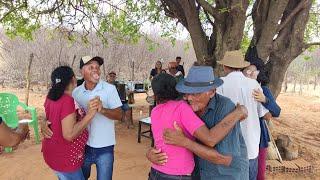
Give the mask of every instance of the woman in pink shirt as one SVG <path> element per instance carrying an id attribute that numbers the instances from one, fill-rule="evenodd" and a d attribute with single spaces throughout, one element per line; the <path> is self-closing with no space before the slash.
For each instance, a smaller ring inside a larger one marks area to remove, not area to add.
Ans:
<path id="1" fill-rule="evenodd" d="M 175 122 L 179 126 L 180 126 L 183 132 L 189 139 L 194 140 L 196 138 L 200 140 L 205 144 L 209 146 L 214 146 L 212 137 L 214 136 L 199 117 L 195 114 L 190 106 L 183 100 L 176 100 L 180 94 L 175 90 L 176 83 L 175 78 L 167 74 L 158 74 L 152 81 L 152 88 L 158 105 L 152 110 L 151 117 L 153 137 L 155 141 L 155 148 L 160 150 L 166 154 L 168 158 L 166 163 L 162 165 L 152 164 L 151 170 L 149 174 L 149 180 L 169 180 L 174 179 L 191 180 L 191 174 L 193 171 L 195 165 L 194 161 L 193 152 L 185 148 L 167 144 L 164 141 L 163 134 L 166 128 L 174 129 Z M 198 144 L 199 148 L 208 150 L 206 154 L 198 154 L 195 152 L 198 156 L 202 157 L 214 163 L 229 166 L 232 160 L 232 156 L 225 156 L 220 154 L 215 150 L 200 144 Z M 225 117 L 231 120 L 234 119 L 242 119 L 244 115 L 238 108 L 237 110 Z"/>
<path id="2" fill-rule="evenodd" d="M 54 170 L 60 180 L 85 180 L 81 170 L 81 166 L 84 158 L 84 150 L 88 137 L 88 133 L 86 129 L 87 125 L 89 124 L 96 113 L 99 107 L 96 99 L 90 101 L 87 115 L 82 114 L 80 109 L 76 110 L 75 102 L 71 95 L 72 91 L 76 86 L 76 79 L 74 73 L 70 67 L 66 66 L 62 66 L 55 69 L 51 74 L 52 86 L 48 94 L 44 104 L 46 116 L 49 122 L 50 128 L 53 133 L 52 137 L 48 139 L 44 139 L 42 143 L 42 149 L 44 160 L 52 170 Z"/>

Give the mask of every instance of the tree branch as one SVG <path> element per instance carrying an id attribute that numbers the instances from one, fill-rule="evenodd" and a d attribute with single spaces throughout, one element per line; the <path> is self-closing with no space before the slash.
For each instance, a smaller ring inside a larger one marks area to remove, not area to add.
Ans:
<path id="1" fill-rule="evenodd" d="M 197 0 L 197 2 L 201 5 L 205 12 L 207 12 L 215 18 L 215 20 L 219 20 L 217 21 L 221 20 L 221 16 L 217 10 L 205 0 Z"/>
<path id="2" fill-rule="evenodd" d="M 53 5 L 53 7 L 51 7 L 51 8 L 36 12 L 38 13 L 36 14 L 48 14 L 52 13 L 63 5 L 64 1 L 65 0 L 61 0 L 60 4 L 59 5 L 59 0 L 56 0 Z"/>
<path id="3" fill-rule="evenodd" d="M 23 2 L 20 6 L 16 7 L 9 7 L 10 10 L 3 15 L 0 19 L 0 23 L 1 22 L 9 15 L 17 10 L 19 10 L 19 9 L 27 6 L 27 4 Z"/>
<path id="4" fill-rule="evenodd" d="M 205 14 L 207 19 L 212 26 L 214 26 L 214 23 L 211 19 L 208 13 L 206 12 L 208 11 L 204 11 Z"/>
<path id="5" fill-rule="evenodd" d="M 307 49 L 311 47 L 312 46 L 320 46 L 320 42 L 314 42 L 310 43 L 305 43 L 305 46 L 304 44 L 305 49 Z"/>
<path id="6" fill-rule="evenodd" d="M 298 5 L 285 20 L 283 23 L 281 23 L 278 29 L 278 32 L 284 28 L 293 18 L 299 11 L 306 7 L 309 0 L 303 0 L 305 1 L 301 1 Z"/>

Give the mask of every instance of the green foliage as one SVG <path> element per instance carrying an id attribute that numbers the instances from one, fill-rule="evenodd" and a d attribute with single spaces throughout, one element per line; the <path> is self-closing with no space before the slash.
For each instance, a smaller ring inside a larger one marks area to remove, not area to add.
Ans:
<path id="1" fill-rule="evenodd" d="M 305 33 L 304 36 L 305 34 L 304 40 L 305 38 L 305 42 L 312 42 L 315 37 L 320 37 L 320 14 L 319 16 L 320 8 L 320 4 L 315 1 L 314 0 L 309 14 L 309 20 L 306 27 Z M 313 48 L 315 47 L 311 47 L 308 49 Z"/>

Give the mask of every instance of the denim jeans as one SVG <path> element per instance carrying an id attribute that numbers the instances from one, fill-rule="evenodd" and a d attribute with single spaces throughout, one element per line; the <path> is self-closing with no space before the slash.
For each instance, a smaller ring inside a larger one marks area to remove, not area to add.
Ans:
<path id="1" fill-rule="evenodd" d="M 85 180 L 81 168 L 73 172 L 65 172 L 55 171 L 56 175 L 57 175 L 59 180 Z"/>
<path id="2" fill-rule="evenodd" d="M 113 169 L 114 155 L 114 145 L 106 147 L 100 148 L 93 148 L 89 146 L 85 146 L 85 159 L 82 168 L 83 174 L 86 180 L 90 177 L 91 168 L 92 164 L 96 164 L 97 174 L 97 180 L 112 180 Z"/>
<path id="3" fill-rule="evenodd" d="M 255 159 L 250 159 L 249 162 L 249 180 L 255 180 L 257 179 L 258 169 L 258 157 Z"/>
<path id="4" fill-rule="evenodd" d="M 192 177 L 191 176 L 181 175 L 169 175 L 161 172 L 152 168 L 151 167 L 151 171 L 150 171 L 148 180 L 192 180 Z"/>

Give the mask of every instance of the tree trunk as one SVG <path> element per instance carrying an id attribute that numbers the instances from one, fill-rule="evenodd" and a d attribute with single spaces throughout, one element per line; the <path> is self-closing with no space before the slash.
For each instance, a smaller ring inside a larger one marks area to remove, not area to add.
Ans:
<path id="1" fill-rule="evenodd" d="M 281 91 L 282 83 L 284 79 L 286 72 L 289 66 L 289 64 L 287 61 L 278 59 L 274 56 L 272 56 L 269 58 L 273 60 L 271 62 L 270 77 L 270 81 L 269 86 L 275 98 L 276 97 L 277 97 Z"/>
<path id="2" fill-rule="evenodd" d="M 296 91 L 296 86 L 297 82 L 296 78 L 294 78 L 294 82 L 293 91 L 291 92 L 295 93 Z"/>
<path id="3" fill-rule="evenodd" d="M 254 2 L 255 3 L 253 11 L 254 30 L 254 36 L 251 42 L 251 45 L 256 45 L 259 57 L 264 60 L 266 60 L 269 54 L 269 60 L 271 64 L 270 79 L 270 88 L 275 98 L 279 95 L 286 71 L 293 60 L 305 50 L 306 46 L 303 41 L 304 39 L 304 33 L 309 16 L 309 11 L 311 7 L 311 0 L 303 1 L 298 0 L 280 1 L 272 0 L 268 2 L 260 0 Z M 281 24 L 277 24 L 280 20 Z M 269 33 L 271 32 L 277 32 L 275 33 Z"/>
<path id="4" fill-rule="evenodd" d="M 313 89 L 316 90 L 317 82 L 317 75 L 315 75 L 314 80 L 314 85 Z"/>
<path id="5" fill-rule="evenodd" d="M 71 68 L 73 68 L 75 62 L 76 56 L 77 55 L 74 55 L 71 63 Z"/>
<path id="6" fill-rule="evenodd" d="M 26 91 L 25 104 L 28 105 L 29 97 L 30 83 L 30 79 L 31 67 L 34 56 L 33 52 L 32 54 L 31 52 L 29 60 L 27 67 L 26 78 Z"/>
<path id="7" fill-rule="evenodd" d="M 210 65 L 216 69 L 216 61 L 221 60 L 225 53 L 227 51 L 240 49 L 246 18 L 246 12 L 249 4 L 249 0 L 216 0 L 211 2 L 204 0 L 160 0 L 164 11 L 167 16 L 175 19 L 185 27 L 190 34 L 198 64 Z M 309 17 L 309 12 L 312 4 L 312 0 L 255 0 L 252 10 L 252 13 L 254 34 L 250 45 L 257 47 L 258 57 L 265 61 L 270 57 L 270 60 L 273 65 L 271 69 L 270 82 L 270 88 L 276 98 L 280 92 L 285 73 L 290 63 L 308 47 L 304 42 L 304 34 Z M 205 13 L 205 26 L 202 19 L 200 20 L 199 16 L 201 11 Z M 221 76 L 221 68 L 217 68 L 214 73 Z M 204 26 L 209 27 L 207 32 L 203 30 Z M 208 31 L 213 31 L 209 36 Z"/>
<path id="8" fill-rule="evenodd" d="M 286 94 L 288 87 L 288 80 L 287 73 L 288 75 L 287 71 L 286 71 L 284 79 L 285 83 L 284 81 L 284 91 Z"/>
<path id="9" fill-rule="evenodd" d="M 299 95 L 302 95 L 303 83 L 302 78 L 300 78 L 299 83 Z"/>

